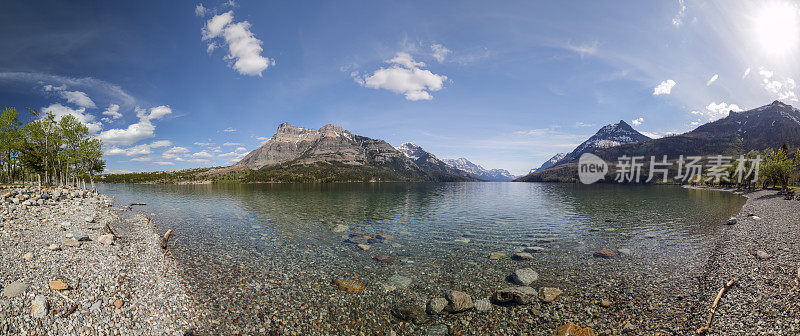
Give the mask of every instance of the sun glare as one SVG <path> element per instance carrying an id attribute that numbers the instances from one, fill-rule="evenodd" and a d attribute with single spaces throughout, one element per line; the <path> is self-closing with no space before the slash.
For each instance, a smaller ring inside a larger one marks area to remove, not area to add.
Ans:
<path id="1" fill-rule="evenodd" d="M 760 9 L 757 13 L 755 21 L 755 30 L 756 38 L 767 54 L 776 55 L 785 55 L 791 52 L 796 48 L 798 37 L 798 8 L 791 4 L 785 3 L 774 3 Z"/>

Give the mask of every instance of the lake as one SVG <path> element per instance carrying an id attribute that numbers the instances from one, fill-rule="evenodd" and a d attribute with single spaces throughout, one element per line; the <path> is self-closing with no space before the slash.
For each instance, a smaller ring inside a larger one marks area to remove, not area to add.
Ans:
<path id="1" fill-rule="evenodd" d="M 684 189 L 678 186 L 650 186 L 472 182 L 463 183 L 230 184 L 184 185 L 99 185 L 99 190 L 125 205 L 140 201 L 148 206 L 133 208 L 150 213 L 162 232 L 171 227 L 176 233 L 172 254 L 185 269 L 185 277 L 204 310 L 198 333 L 338 334 L 360 332 L 367 334 L 422 334 L 444 328 L 455 334 L 507 333 L 511 334 L 544 333 L 567 321 L 580 322 L 600 331 L 627 328 L 627 323 L 641 331 L 686 331 L 695 313 L 697 280 L 724 221 L 737 213 L 745 201 L 744 197 L 722 192 Z M 555 302 L 516 306 L 493 306 L 490 312 L 428 316 L 429 322 L 418 325 L 398 322 L 388 311 L 401 304 L 425 304 L 430 298 L 441 297 L 448 290 L 462 290 L 476 299 L 490 297 L 495 290 L 509 286 L 507 274 L 519 268 L 533 268 L 540 278 L 530 286 L 558 287 L 564 292 Z M 337 278 L 356 279 L 367 286 L 361 293 L 345 293 L 330 282 Z M 534 259 L 488 259 L 491 252 L 502 252 L 510 256 L 527 248 Z M 610 259 L 596 258 L 593 252 L 607 247 L 619 255 Z M 406 289 L 389 279 L 396 274 L 413 280 Z M 597 304 L 608 299 L 610 307 Z"/>

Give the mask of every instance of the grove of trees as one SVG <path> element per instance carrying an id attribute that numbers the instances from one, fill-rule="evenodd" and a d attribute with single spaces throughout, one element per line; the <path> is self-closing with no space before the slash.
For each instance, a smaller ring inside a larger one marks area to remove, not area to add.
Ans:
<path id="1" fill-rule="evenodd" d="M 0 117 L 0 168 L 1 166 L 0 179 L 3 183 L 26 183 L 42 185 L 72 185 L 77 186 L 88 178 L 92 187 L 94 187 L 94 174 L 102 172 L 105 168 L 105 162 L 102 158 L 101 141 L 89 135 L 88 128 L 72 115 L 64 115 L 59 120 L 51 113 L 41 113 L 33 109 L 28 109 L 32 115 L 26 123 L 21 122 L 18 112 L 14 107 L 4 109 Z"/>

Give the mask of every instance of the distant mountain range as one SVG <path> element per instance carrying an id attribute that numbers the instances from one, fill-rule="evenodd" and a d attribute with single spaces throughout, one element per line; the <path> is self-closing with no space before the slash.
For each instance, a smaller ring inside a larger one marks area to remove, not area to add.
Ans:
<path id="1" fill-rule="evenodd" d="M 481 166 L 474 163 L 465 158 L 461 158 L 457 159 L 443 159 L 442 161 L 449 165 L 466 173 L 478 179 L 488 181 L 505 182 L 513 180 L 516 177 L 506 170 L 502 169 L 486 169 Z"/>
<path id="2" fill-rule="evenodd" d="M 539 168 L 533 169 L 532 168 L 529 174 L 547 169 L 554 166 L 557 163 L 562 160 L 566 157 L 567 153 L 558 153 L 542 164 Z"/>
<path id="3" fill-rule="evenodd" d="M 592 149 L 582 148 L 583 144 L 574 151 L 548 169 L 540 170 L 514 180 L 527 182 L 544 181 L 564 181 L 575 180 L 577 176 L 576 161 L 583 152 L 592 152 L 608 162 L 614 162 L 623 155 L 651 157 L 667 155 L 669 159 L 677 159 L 679 155 L 690 156 L 724 155 L 731 156 L 743 154 L 753 150 L 762 150 L 768 148 L 778 148 L 784 143 L 794 147 L 800 146 L 800 110 L 777 100 L 772 103 L 752 110 L 740 112 L 730 111 L 727 117 L 702 125 L 687 133 L 655 139 L 651 139 L 638 133 L 628 125 L 615 124 L 604 127 L 588 141 L 595 139 L 601 144 L 608 143 L 609 135 L 611 140 L 618 141 L 622 139 L 636 140 L 604 148 L 596 146 Z M 614 125 L 625 132 L 607 129 Z"/>

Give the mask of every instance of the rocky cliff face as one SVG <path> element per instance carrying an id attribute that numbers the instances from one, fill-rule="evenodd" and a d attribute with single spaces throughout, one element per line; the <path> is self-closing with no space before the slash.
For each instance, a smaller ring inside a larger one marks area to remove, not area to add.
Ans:
<path id="1" fill-rule="evenodd" d="M 435 156 L 431 153 L 426 151 L 421 147 L 411 142 L 406 142 L 395 148 L 402 153 L 418 166 L 424 170 L 441 172 L 456 175 L 467 175 L 460 171 L 452 167 Z"/>
<path id="2" fill-rule="evenodd" d="M 469 175 L 482 180 L 491 181 L 510 181 L 514 179 L 514 175 L 503 169 L 486 169 L 481 166 L 474 163 L 465 158 L 461 158 L 457 159 L 444 159 L 442 161 L 455 168 L 465 172 Z"/>
<path id="3" fill-rule="evenodd" d="M 567 153 L 558 153 L 542 164 L 539 168 L 533 169 L 529 172 L 529 174 L 547 169 L 554 166 L 557 162 L 563 160 Z"/>
<path id="4" fill-rule="evenodd" d="M 295 164 L 308 164 L 320 162 L 337 162 L 352 165 L 396 165 L 410 169 L 414 166 L 406 157 L 384 141 L 355 135 L 339 126 L 329 124 L 317 129 L 297 127 L 284 122 L 279 126 L 277 131 L 272 138 L 259 148 L 251 152 L 235 165 L 242 165 L 252 169 L 259 169 L 266 166 L 288 163 Z"/>
<path id="5" fill-rule="evenodd" d="M 577 162 L 580 157 L 583 153 L 594 153 L 601 150 L 625 144 L 646 141 L 651 139 L 637 131 L 624 121 L 620 119 L 620 123 L 610 124 L 603 127 L 594 135 L 588 139 L 567 155 L 561 160 L 551 166 L 556 166 L 564 163 Z"/>

